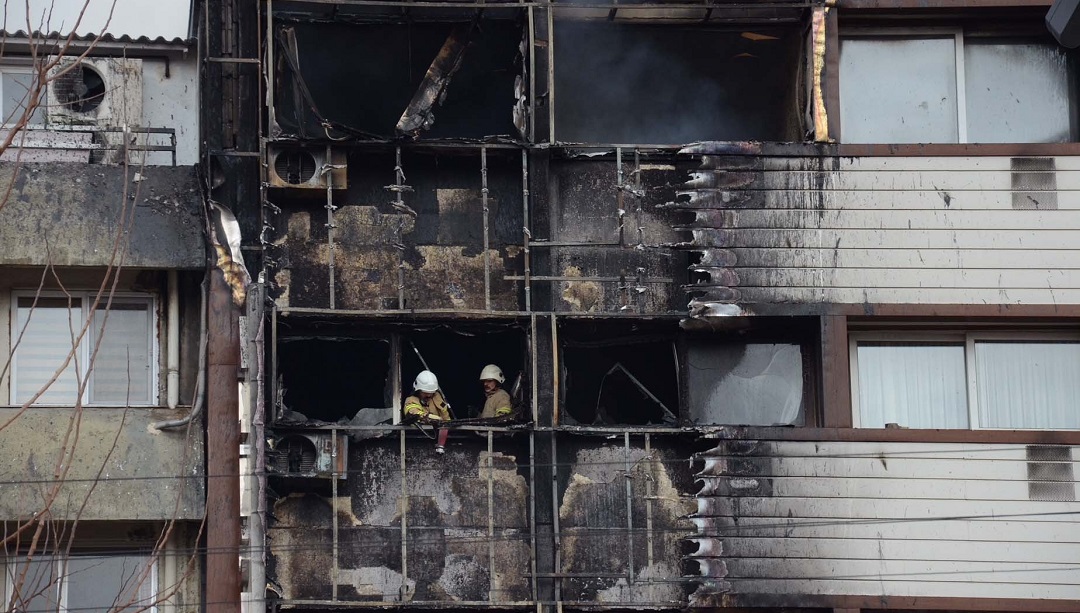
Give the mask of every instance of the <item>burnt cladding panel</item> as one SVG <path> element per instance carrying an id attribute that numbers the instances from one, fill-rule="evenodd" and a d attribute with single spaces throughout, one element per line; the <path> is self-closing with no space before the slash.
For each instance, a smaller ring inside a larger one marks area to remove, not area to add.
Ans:
<path id="1" fill-rule="evenodd" d="M 393 136 L 396 123 L 413 97 L 428 68 L 452 30 L 454 23 L 422 23 L 363 25 L 291 23 L 283 27 L 294 28 L 301 72 L 317 110 L 330 122 L 375 135 Z M 435 108 L 435 125 L 422 136 L 434 138 L 448 137 L 471 138 L 515 133 L 512 117 L 514 79 L 519 73 L 518 48 L 521 38 L 521 26 L 515 21 L 482 20 L 473 30 L 460 68 L 451 81 L 442 105 Z M 285 131 L 311 137 L 325 137 L 320 122 L 296 88 L 296 79 L 279 53 L 279 82 L 276 91 L 277 118 Z M 280 48 L 286 44 L 280 29 L 277 43 Z"/>
<path id="2" fill-rule="evenodd" d="M 565 142 L 677 144 L 705 140 L 793 140 L 800 137 L 797 127 L 796 72 L 799 64 L 800 36 L 798 28 L 753 28 L 752 36 L 743 36 L 743 30 L 728 31 L 686 26 L 652 26 L 560 21 L 555 24 L 555 105 L 556 137 Z"/>

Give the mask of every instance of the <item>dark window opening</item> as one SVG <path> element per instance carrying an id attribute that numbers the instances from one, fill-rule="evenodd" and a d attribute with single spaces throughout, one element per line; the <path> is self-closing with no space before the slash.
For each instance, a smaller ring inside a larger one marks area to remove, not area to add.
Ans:
<path id="1" fill-rule="evenodd" d="M 326 138 L 326 124 L 333 135 L 393 137 L 402 125 L 410 138 L 480 138 L 499 135 L 519 136 L 515 123 L 515 82 L 522 72 L 521 45 L 523 26 L 517 19 L 484 19 L 477 21 L 361 24 L 285 23 L 277 31 L 279 78 L 275 89 L 277 120 L 286 133 L 303 138 Z M 425 79 L 430 67 L 440 74 L 438 79 Z M 405 122 L 406 108 L 411 117 Z M 299 67 L 300 79 L 293 67 Z"/>
<path id="2" fill-rule="evenodd" d="M 88 113 L 97 109 L 103 101 L 106 91 L 105 81 L 101 74 L 92 67 L 80 64 L 57 78 L 52 85 L 56 90 L 56 97 L 64 106 L 72 111 L 80 113 Z"/>
<path id="3" fill-rule="evenodd" d="M 314 421 L 335 422 L 341 419 L 352 419 L 361 409 L 379 409 L 393 406 L 386 387 L 390 371 L 390 340 L 323 337 L 283 338 L 278 345 L 278 371 L 280 375 L 283 410 L 280 416 L 287 421 Z"/>
<path id="4" fill-rule="evenodd" d="M 585 324 L 574 322 L 565 324 L 561 354 L 564 385 L 561 390 L 563 411 L 560 425 L 675 425 L 679 416 L 679 401 L 675 333 L 677 329 L 675 325 L 614 322 Z"/>
<path id="5" fill-rule="evenodd" d="M 522 377 L 517 396 L 518 402 L 528 397 L 524 384 L 526 344 L 526 332 L 517 328 L 502 328 L 497 330 L 465 329 L 456 326 L 454 330 L 439 328 L 402 334 L 402 392 L 406 396 L 412 393 L 414 379 L 424 368 L 420 355 L 436 376 L 447 401 L 451 406 L 454 419 L 479 417 L 486 399 L 478 376 L 486 364 L 495 364 L 501 368 L 506 378 L 503 388 L 512 394 L 518 377 Z"/>
<path id="6" fill-rule="evenodd" d="M 797 68 L 800 64 L 801 36 L 797 27 L 723 30 L 701 27 L 632 25 L 586 22 L 559 21 L 555 25 L 555 115 L 557 140 L 564 142 L 605 143 L 677 144 L 703 140 L 800 140 Z"/>

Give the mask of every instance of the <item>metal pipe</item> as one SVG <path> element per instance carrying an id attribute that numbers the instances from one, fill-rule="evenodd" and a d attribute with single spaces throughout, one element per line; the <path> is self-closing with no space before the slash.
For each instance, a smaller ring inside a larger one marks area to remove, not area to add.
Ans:
<path id="1" fill-rule="evenodd" d="M 207 301 L 209 278 L 209 272 L 204 278 L 200 286 L 201 293 L 200 300 L 200 325 L 197 373 L 191 408 L 187 415 L 179 419 L 156 422 L 151 424 L 151 428 L 161 430 L 175 428 L 188 425 L 200 415 L 205 404 L 204 399 L 205 390 L 208 334 L 207 311 Z"/>
<path id="2" fill-rule="evenodd" d="M 552 508 L 554 559 L 554 567 L 556 571 L 562 570 L 561 559 L 561 538 L 559 513 L 558 470 L 558 464 L 556 433 L 553 432 L 550 437 Z M 554 598 L 557 605 L 557 610 L 561 613 L 562 606 L 561 581 L 557 579 L 554 583 Z M 558 402 L 556 397 L 556 407 Z"/>
<path id="3" fill-rule="evenodd" d="M 530 317 L 530 337 L 531 367 L 532 373 L 531 380 L 531 411 L 533 424 L 537 424 L 539 419 L 538 412 L 538 350 L 537 344 L 538 338 L 537 316 L 533 313 Z"/>
<path id="4" fill-rule="evenodd" d="M 554 314 L 550 318 L 552 351 L 553 353 L 552 366 L 553 396 L 552 414 L 553 414 L 552 426 L 555 427 L 559 426 L 560 408 L 561 400 L 559 386 L 559 354 L 557 324 L 557 319 Z"/>
<path id="5" fill-rule="evenodd" d="M 618 243 L 621 247 L 624 243 L 624 225 L 625 209 L 624 202 L 625 198 L 624 193 L 624 178 L 622 156 L 622 147 L 616 147 L 616 171 L 617 169 L 616 195 L 618 226 Z"/>
<path id="6" fill-rule="evenodd" d="M 404 268 L 405 264 L 404 259 L 404 217 L 401 217 L 397 228 L 398 270 L 398 309 L 405 309 L 405 301 L 404 290 L 405 286 L 404 273 Z M 395 170 L 396 204 L 395 208 L 404 207 L 402 192 L 404 181 L 404 177 L 401 154 L 401 147 L 397 146 L 395 152 Z"/>
<path id="7" fill-rule="evenodd" d="M 179 288 L 178 271 L 174 269 L 167 272 L 167 365 L 167 378 L 166 387 L 167 405 L 169 409 L 175 409 L 179 403 L 180 328 Z"/>
<path id="8" fill-rule="evenodd" d="M 321 171 L 325 177 L 326 185 L 326 191 L 327 231 L 329 286 L 329 309 L 336 309 L 335 264 L 334 225 L 333 184 L 333 170 L 331 156 L 331 148 L 328 144 L 325 149 L 325 163 Z"/>
<path id="9" fill-rule="evenodd" d="M 539 599 L 537 580 L 538 576 L 536 516 L 536 472 L 535 431 L 529 431 L 529 523 L 530 531 L 531 595 L 534 602 Z M 534 331 L 535 329 L 535 317 L 534 319 Z M 533 384 L 534 391 L 536 386 Z"/>
<path id="10" fill-rule="evenodd" d="M 528 139 L 530 143 L 535 143 L 535 121 L 536 99 L 536 83 L 535 70 L 536 64 L 535 51 L 536 47 L 534 7 L 530 5 L 527 9 L 527 20 L 529 31 L 528 37 L 529 43 L 528 55 L 529 87 L 529 113 L 528 122 L 529 126 L 528 135 Z"/>
<path id="11" fill-rule="evenodd" d="M 481 195 L 483 226 L 484 272 L 484 298 L 485 310 L 491 310 L 491 265 L 490 258 L 489 213 L 488 199 L 489 193 L 488 182 L 487 151 L 486 147 L 481 147 Z"/>
<path id="12" fill-rule="evenodd" d="M 265 285 L 259 283 L 257 295 L 253 298 L 258 324 L 253 342 L 255 349 L 255 406 L 252 412 L 251 436 L 254 459 L 254 469 L 252 495 L 255 503 L 255 511 L 249 518 L 249 590 L 251 594 L 249 605 L 254 612 L 265 612 L 266 572 L 265 558 L 266 548 L 265 516 L 266 488 L 265 451 L 262 443 L 265 439 L 265 321 L 263 310 L 265 302 Z"/>
<path id="13" fill-rule="evenodd" d="M 547 67 L 549 126 L 549 143 L 556 143 L 555 131 L 555 78 L 554 55 L 554 28 L 553 11 L 549 2 L 546 9 L 547 31 L 547 39 L 548 63 Z"/>

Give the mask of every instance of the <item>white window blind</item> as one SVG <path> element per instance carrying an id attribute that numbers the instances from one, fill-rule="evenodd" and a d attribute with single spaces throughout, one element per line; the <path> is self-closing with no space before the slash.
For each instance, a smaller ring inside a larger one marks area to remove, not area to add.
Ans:
<path id="1" fill-rule="evenodd" d="M 86 324 L 87 312 L 93 304 L 93 295 L 83 291 L 69 297 L 16 295 L 11 339 L 18 342 L 13 360 L 11 392 L 11 403 L 22 405 L 38 395 L 34 405 L 73 405 L 79 397 L 79 378 L 84 379 L 83 402 L 93 405 L 147 405 L 156 403 L 157 373 L 155 347 L 155 324 L 154 301 L 150 296 L 115 296 L 111 304 L 99 303 L 81 340 L 79 336 Z"/>
<path id="2" fill-rule="evenodd" d="M 1080 339 L 1014 334 L 972 332 L 948 335 L 943 339 L 907 338 L 900 334 L 854 334 L 852 340 L 852 379 L 858 427 L 880 428 L 890 423 L 912 428 L 1080 429 Z"/>

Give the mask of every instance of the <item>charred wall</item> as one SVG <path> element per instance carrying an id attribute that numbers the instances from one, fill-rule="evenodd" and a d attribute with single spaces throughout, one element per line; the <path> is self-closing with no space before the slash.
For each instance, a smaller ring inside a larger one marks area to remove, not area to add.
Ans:
<path id="1" fill-rule="evenodd" d="M 387 189 L 397 183 L 395 152 L 391 149 L 376 153 L 353 150 L 348 157 L 348 190 L 335 196 L 332 248 L 329 234 L 325 189 L 308 196 L 285 190 L 270 196 L 278 209 L 270 251 L 274 281 L 273 294 L 280 306 L 327 307 L 329 300 L 332 249 L 336 307 L 347 309 L 483 309 L 485 305 L 485 266 L 482 161 L 478 150 L 452 153 L 406 151 L 402 155 L 402 191 Z M 522 274 L 522 190 L 520 154 L 487 152 L 488 248 L 492 309 L 518 311 L 521 300 L 521 283 L 504 277 Z"/>
<path id="2" fill-rule="evenodd" d="M 529 447 L 523 438 L 498 437 L 489 456 L 486 441 L 470 432 L 454 437 L 445 455 L 436 455 L 433 444 L 422 444 L 426 438 L 410 439 L 402 473 L 398 438 L 365 441 L 350 448 L 348 477 L 341 483 L 336 501 L 325 492 L 291 491 L 287 482 L 277 487 L 285 495 L 274 504 L 270 541 L 277 577 L 288 599 L 330 599 L 335 571 L 338 597 L 345 601 L 516 602 L 530 599 L 529 487 L 525 478 Z M 338 522 L 338 556 L 335 570 L 332 526 L 334 512 Z"/>

